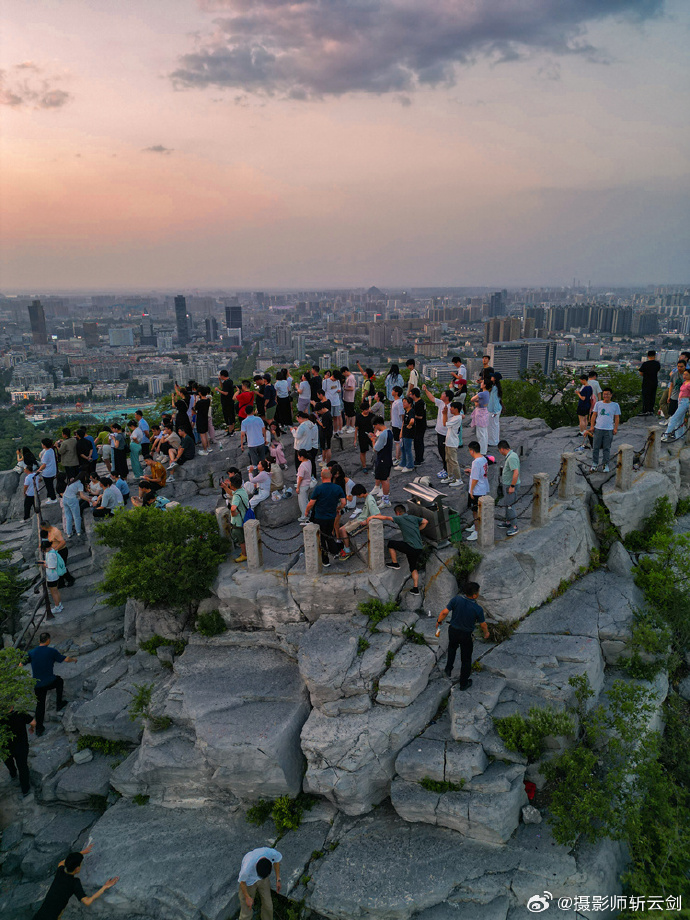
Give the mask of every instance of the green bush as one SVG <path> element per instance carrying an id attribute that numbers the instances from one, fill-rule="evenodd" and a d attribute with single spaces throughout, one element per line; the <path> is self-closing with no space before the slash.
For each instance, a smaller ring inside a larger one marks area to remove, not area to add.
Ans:
<path id="1" fill-rule="evenodd" d="M 270 816 L 275 824 L 279 837 L 284 835 L 288 830 L 297 830 L 300 826 L 304 811 L 312 808 L 316 801 L 314 797 L 301 793 L 294 800 L 285 794 L 273 801 L 260 800 L 247 811 L 246 818 L 249 823 L 261 826 Z"/>
<path id="2" fill-rule="evenodd" d="M 651 680 L 668 665 L 672 637 L 671 632 L 659 615 L 651 611 L 639 611 L 635 610 L 631 627 L 631 635 L 625 644 L 629 654 L 619 659 L 618 666 L 624 669 L 634 679 Z"/>
<path id="3" fill-rule="evenodd" d="M 224 561 L 229 549 L 229 542 L 220 536 L 215 515 L 180 506 L 164 513 L 154 508 L 136 508 L 116 514 L 113 518 L 98 524 L 96 530 L 100 543 L 117 550 L 107 565 L 104 580 L 100 587 L 114 606 L 124 604 L 130 596 L 150 606 L 161 605 L 190 612 L 195 603 L 208 596 L 220 563 Z M 175 572 L 172 577 L 161 577 L 161 572 Z"/>
<path id="4" fill-rule="evenodd" d="M 654 510 L 651 516 L 645 520 L 641 528 L 630 532 L 624 539 L 624 544 L 630 552 L 646 552 L 650 550 L 654 540 L 664 536 L 671 537 L 675 518 L 674 510 L 667 496 L 663 496 L 656 501 Z"/>
<path id="5" fill-rule="evenodd" d="M 438 781 L 434 780 L 429 777 L 424 777 L 420 782 L 420 784 L 425 790 L 440 794 L 456 791 L 461 791 L 465 784 L 465 780 L 462 778 L 458 784 L 447 781 Z"/>
<path id="6" fill-rule="evenodd" d="M 610 519 L 610 513 L 604 502 L 599 502 L 595 505 L 592 522 L 593 528 L 600 544 L 600 560 L 605 561 L 608 557 L 608 555 L 613 544 L 620 541 L 621 537 L 620 533 Z"/>
<path id="7" fill-rule="evenodd" d="M 135 692 L 132 695 L 132 699 L 128 711 L 130 720 L 135 721 L 141 718 L 146 718 L 149 712 L 154 684 L 146 684 L 134 685 Z"/>
<path id="8" fill-rule="evenodd" d="M 676 506 L 675 515 L 677 518 L 685 516 L 690 514 L 690 498 L 679 499 L 679 500 Z"/>
<path id="9" fill-rule="evenodd" d="M 4 632 L 13 634 L 16 630 L 21 607 L 23 593 L 29 585 L 29 580 L 21 577 L 19 565 L 11 563 L 13 552 L 8 549 L 0 550 L 0 626 Z"/>
<path id="10" fill-rule="evenodd" d="M 386 668 L 390 668 L 394 660 L 395 654 L 392 650 L 389 650 L 386 655 L 385 664 Z"/>
<path id="11" fill-rule="evenodd" d="M 518 712 L 503 718 L 494 718 L 494 724 L 499 735 L 508 749 L 524 754 L 529 761 L 538 761 L 544 750 L 544 741 L 547 736 L 570 735 L 574 732 L 574 723 L 572 718 L 565 713 L 556 712 L 549 708 L 541 709 L 534 707 L 529 710 L 527 720 Z"/>
<path id="12" fill-rule="evenodd" d="M 415 630 L 412 626 L 406 626 L 402 628 L 402 633 L 406 640 L 413 644 L 422 645 L 426 645 L 426 640 L 424 635 Z"/>
<path id="13" fill-rule="evenodd" d="M 182 639 L 172 639 L 163 637 L 155 633 L 150 639 L 140 641 L 139 645 L 140 649 L 154 656 L 155 656 L 159 647 L 166 646 L 172 647 L 175 657 L 179 657 L 183 653 L 187 643 Z"/>
<path id="14" fill-rule="evenodd" d="M 150 796 L 139 793 L 134 796 L 133 799 L 134 804 L 139 806 L 143 806 L 147 805 L 150 799 Z"/>
<path id="15" fill-rule="evenodd" d="M 674 648 L 681 655 L 690 650 L 690 534 L 670 535 L 663 533 L 651 541 L 652 555 L 642 557 L 633 570 L 635 582 L 642 591 L 648 608 L 661 616 L 670 629 Z"/>
<path id="16" fill-rule="evenodd" d="M 358 608 L 361 613 L 369 618 L 369 627 L 371 633 L 376 632 L 376 626 L 392 613 L 397 610 L 397 604 L 396 599 L 392 598 L 385 602 L 378 599 L 373 599 L 359 604 Z"/>
<path id="17" fill-rule="evenodd" d="M 511 637 L 515 630 L 519 624 L 519 619 L 512 621 L 498 621 L 487 624 L 489 632 L 489 641 L 499 644 Z"/>
<path id="18" fill-rule="evenodd" d="M 362 655 L 370 646 L 369 640 L 361 636 L 358 638 L 357 655 Z"/>
<path id="19" fill-rule="evenodd" d="M 211 637 L 219 635 L 227 631 L 227 626 L 223 618 L 218 610 L 214 610 L 207 613 L 201 613 L 197 615 L 195 626 L 196 631 L 200 634 L 206 637 Z"/>
<path id="20" fill-rule="evenodd" d="M 477 551 L 466 543 L 462 543 L 457 546 L 457 554 L 452 563 L 452 570 L 460 587 L 464 587 L 470 576 L 476 569 L 482 560 L 482 554 Z"/>
<path id="21" fill-rule="evenodd" d="M 32 713 L 36 705 L 36 699 L 34 691 L 35 682 L 30 669 L 19 667 L 25 655 L 19 650 L 12 648 L 0 649 L 0 759 L 7 757 L 9 752 L 10 732 L 5 718 L 13 708 L 20 712 Z"/>
<path id="22" fill-rule="evenodd" d="M 114 756 L 128 754 L 132 747 L 128 742 L 111 740 L 93 735 L 81 735 L 77 742 L 77 751 L 88 749 L 94 752 Z"/>

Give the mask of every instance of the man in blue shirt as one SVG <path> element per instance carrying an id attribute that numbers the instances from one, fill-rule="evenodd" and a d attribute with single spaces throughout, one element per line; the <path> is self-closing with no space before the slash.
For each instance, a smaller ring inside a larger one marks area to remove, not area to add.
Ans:
<path id="1" fill-rule="evenodd" d="M 266 430 L 263 420 L 255 414 L 254 407 L 250 405 L 246 407 L 246 415 L 241 424 L 241 450 L 244 451 L 245 441 L 249 451 L 250 462 L 253 466 L 257 466 L 260 460 L 264 459 L 266 452 L 266 445 L 265 440 Z"/>
<path id="2" fill-rule="evenodd" d="M 330 564 L 328 552 L 329 547 L 334 554 L 340 551 L 341 546 L 337 546 L 334 537 L 335 521 L 340 511 L 346 504 L 346 495 L 342 488 L 331 481 L 331 470 L 326 468 L 321 471 L 321 482 L 313 491 L 305 511 L 307 517 L 313 510 L 312 521 L 320 526 L 321 534 L 322 565 L 328 568 Z"/>
<path id="3" fill-rule="evenodd" d="M 270 881 L 271 872 L 275 869 L 276 879 L 276 891 L 281 892 L 280 869 L 282 857 L 280 852 L 272 848 L 260 847 L 247 853 L 243 858 L 239 875 L 240 920 L 251 920 L 254 902 L 257 893 L 261 899 L 261 914 L 262 920 L 268 920 L 273 917 L 273 910 Z"/>
<path id="4" fill-rule="evenodd" d="M 141 442 L 142 451 L 141 452 L 143 457 L 146 458 L 150 455 L 150 427 L 145 419 L 141 410 L 137 410 L 135 413 L 135 418 L 137 422 L 137 426 L 142 432 L 143 436 Z"/>
<path id="5" fill-rule="evenodd" d="M 465 692 L 472 684 L 470 677 L 472 662 L 473 641 L 472 635 L 476 622 L 480 625 L 485 639 L 489 640 L 489 632 L 482 607 L 476 601 L 480 589 L 478 583 L 468 582 L 465 587 L 465 595 L 456 595 L 440 613 L 437 622 L 438 628 L 450 613 L 451 617 L 449 628 L 449 641 L 445 671 L 447 677 L 451 677 L 457 650 L 459 645 L 461 657 L 461 669 L 459 683 L 459 689 Z"/>
<path id="6" fill-rule="evenodd" d="M 124 503 L 126 506 L 130 499 L 130 490 L 125 478 L 124 480 L 120 474 L 113 473 L 111 478 L 113 484 L 120 492 Z"/>
<path id="7" fill-rule="evenodd" d="M 44 722 L 46 699 L 47 693 L 52 689 L 56 689 L 56 707 L 59 712 L 68 703 L 63 698 L 64 683 L 62 678 L 53 673 L 55 663 L 68 662 L 76 662 L 77 658 L 64 656 L 56 649 L 50 646 L 50 633 L 44 632 L 39 637 L 39 645 L 28 652 L 32 670 L 32 675 L 36 681 L 35 693 L 37 698 L 37 704 L 35 716 L 37 737 L 44 733 Z"/>

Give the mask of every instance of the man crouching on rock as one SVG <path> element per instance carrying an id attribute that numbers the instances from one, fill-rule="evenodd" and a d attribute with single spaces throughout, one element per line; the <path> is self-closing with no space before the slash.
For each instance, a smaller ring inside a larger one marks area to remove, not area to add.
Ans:
<path id="1" fill-rule="evenodd" d="M 83 859 L 92 849 L 91 844 L 79 852 L 72 852 L 60 863 L 50 888 L 38 912 L 34 915 L 33 920 L 59 920 L 73 895 L 85 905 L 90 905 L 118 881 L 118 877 L 109 878 L 92 896 L 87 896 L 78 877 Z"/>
<path id="2" fill-rule="evenodd" d="M 270 881 L 270 877 L 273 867 L 275 867 L 276 879 L 276 890 L 279 894 L 281 889 L 280 874 L 280 863 L 283 857 L 277 850 L 266 847 L 260 847 L 249 852 L 243 857 L 239 878 L 239 889 L 240 911 L 239 920 L 251 920 L 255 895 L 260 894 L 261 902 L 261 920 L 273 920 L 273 908 Z"/>

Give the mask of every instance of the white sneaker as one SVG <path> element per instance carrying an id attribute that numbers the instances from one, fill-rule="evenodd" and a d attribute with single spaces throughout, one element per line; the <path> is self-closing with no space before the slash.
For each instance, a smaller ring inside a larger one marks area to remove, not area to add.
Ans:
<path id="1" fill-rule="evenodd" d="M 177 462 L 173 461 L 174 462 L 170 463 L 169 469 L 173 469 L 174 468 L 178 465 Z"/>
<path id="2" fill-rule="evenodd" d="M 401 461 L 397 459 L 393 459 L 393 466 L 399 466 Z"/>
<path id="3" fill-rule="evenodd" d="M 463 484 L 462 480 L 453 480 L 453 481 L 446 483 L 451 487 L 461 487 Z"/>
<path id="4" fill-rule="evenodd" d="M 398 467 L 398 471 L 405 473 L 413 472 L 415 470 L 412 468 L 402 467 Z"/>
<path id="5" fill-rule="evenodd" d="M 175 482 L 175 480 L 173 476 L 168 476 L 166 480 L 166 484 L 171 484 Z"/>
<path id="6" fill-rule="evenodd" d="M 209 453 L 213 452 L 213 449 L 212 448 L 208 448 L 206 452 Z"/>
<path id="7" fill-rule="evenodd" d="M 46 505 L 51 505 L 56 504 L 58 503 L 57 499 L 47 499 L 45 502 Z"/>
<path id="8" fill-rule="evenodd" d="M 610 472 L 610 468 L 608 464 L 605 464 L 603 468 L 603 472 L 605 473 L 609 473 Z"/>
<path id="9" fill-rule="evenodd" d="M 465 529 L 465 532 L 468 533 L 476 532 L 476 525 L 474 524 L 473 523 L 470 527 Z"/>
<path id="10" fill-rule="evenodd" d="M 391 503 L 389 497 L 384 497 L 381 502 L 381 506 L 384 507 L 390 507 Z"/>
<path id="11" fill-rule="evenodd" d="M 205 456 L 209 453 L 207 452 L 209 451 L 201 449 L 197 451 L 198 455 Z"/>
<path id="12" fill-rule="evenodd" d="M 470 533 L 465 538 L 467 542 L 473 542 L 477 540 L 478 540 L 478 532 L 474 531 Z"/>
<path id="13" fill-rule="evenodd" d="M 64 608 L 63 604 L 61 603 L 58 605 L 53 607 L 52 610 L 53 613 L 59 613 L 63 612 Z"/>

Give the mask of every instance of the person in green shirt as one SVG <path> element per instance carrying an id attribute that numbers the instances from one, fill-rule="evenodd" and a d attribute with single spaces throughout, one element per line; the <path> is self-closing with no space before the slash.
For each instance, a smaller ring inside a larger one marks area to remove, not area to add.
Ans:
<path id="1" fill-rule="evenodd" d="M 379 514 L 379 507 L 373 494 L 369 492 L 363 484 L 355 484 L 352 489 L 352 496 L 356 498 L 364 498 L 364 504 L 361 510 L 353 512 L 352 519 L 339 528 L 339 535 L 345 546 L 340 553 L 340 558 L 348 558 L 351 553 L 350 537 L 365 529 L 370 518 Z"/>
<path id="2" fill-rule="evenodd" d="M 96 438 L 96 443 L 100 455 L 107 468 L 108 473 L 112 472 L 111 464 L 112 456 L 112 452 L 110 444 L 110 430 L 102 430 Z"/>
<path id="3" fill-rule="evenodd" d="M 394 569 L 400 568 L 397 558 L 398 551 L 405 555 L 408 561 L 413 582 L 412 595 L 419 595 L 419 564 L 421 560 L 424 544 L 421 537 L 421 532 L 428 524 L 427 520 L 408 514 L 404 505 L 398 504 L 394 507 L 395 517 L 378 514 L 370 516 L 367 520 L 367 525 L 371 519 L 394 522 L 399 528 L 403 538 L 402 540 L 389 540 L 387 546 L 392 560 L 385 566 Z"/>
<path id="4" fill-rule="evenodd" d="M 506 536 L 512 536 L 518 533 L 517 516 L 514 506 L 517 495 L 517 489 L 520 484 L 520 459 L 517 453 L 511 449 L 507 440 L 501 440 L 498 445 L 498 450 L 505 459 L 501 474 L 501 480 L 503 488 L 503 505 L 505 512 L 505 518 L 497 522 L 499 527 L 507 528 Z"/>

